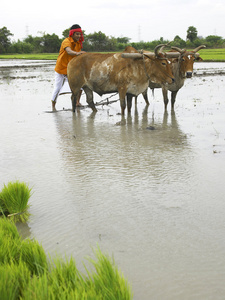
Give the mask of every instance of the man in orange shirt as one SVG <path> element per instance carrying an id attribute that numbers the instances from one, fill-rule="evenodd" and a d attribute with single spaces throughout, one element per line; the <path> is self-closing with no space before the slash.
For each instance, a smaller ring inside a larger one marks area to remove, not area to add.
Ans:
<path id="1" fill-rule="evenodd" d="M 71 27 L 68 38 L 64 39 L 61 45 L 55 68 L 55 82 L 54 89 L 52 95 L 52 110 L 56 110 L 55 106 L 59 92 L 63 85 L 65 80 L 67 80 L 67 66 L 70 60 L 75 56 L 82 55 L 80 54 L 85 53 L 85 51 L 81 51 L 82 47 L 82 43 L 84 40 L 83 34 L 80 26 L 76 24 Z M 79 100 L 78 99 L 76 106 L 80 106 Z"/>

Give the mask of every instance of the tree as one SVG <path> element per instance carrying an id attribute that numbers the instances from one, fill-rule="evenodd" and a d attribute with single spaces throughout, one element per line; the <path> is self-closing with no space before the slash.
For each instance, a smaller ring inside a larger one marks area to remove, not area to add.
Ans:
<path id="1" fill-rule="evenodd" d="M 24 39 L 24 42 L 28 43 L 32 45 L 34 50 L 32 50 L 36 53 L 42 53 L 43 51 L 43 38 L 41 37 L 34 37 L 31 35 L 28 36 L 28 37 Z"/>
<path id="2" fill-rule="evenodd" d="M 116 38 L 117 43 L 126 44 L 128 44 L 129 43 L 131 39 L 127 37 L 120 37 Z"/>
<path id="3" fill-rule="evenodd" d="M 103 51 L 108 50 L 108 47 L 110 43 L 109 41 L 109 37 L 108 37 L 103 33 L 100 30 L 99 32 L 95 32 L 86 36 L 87 44 L 89 44 L 90 47 L 91 45 L 91 50 L 94 51 Z"/>
<path id="4" fill-rule="evenodd" d="M 22 41 L 18 40 L 17 42 L 12 42 L 12 43 L 9 48 L 8 51 L 8 53 L 32 53 L 34 48 L 32 44 Z"/>
<path id="5" fill-rule="evenodd" d="M 181 48 L 185 48 L 186 46 L 186 42 L 177 35 L 176 37 L 175 35 L 173 42 L 173 46 L 175 46 Z"/>
<path id="6" fill-rule="evenodd" d="M 224 41 L 222 37 L 214 35 L 210 35 L 206 37 L 205 40 L 208 46 L 211 47 L 222 47 Z"/>
<path id="7" fill-rule="evenodd" d="M 51 34 L 44 34 L 42 41 L 43 43 L 43 52 L 46 53 L 54 53 L 59 52 L 60 47 L 61 45 L 61 41 L 57 35 L 55 34 L 49 35 Z"/>
<path id="8" fill-rule="evenodd" d="M 14 35 L 5 27 L 4 27 L 0 29 L 0 53 L 6 53 L 11 44 L 10 38 L 9 37 Z"/>
<path id="9" fill-rule="evenodd" d="M 62 35 L 64 39 L 70 36 L 69 35 L 70 28 L 67 29 L 65 29 L 62 33 Z"/>
<path id="10" fill-rule="evenodd" d="M 189 42 L 193 42 L 197 37 L 197 30 L 194 26 L 190 26 L 187 31 L 187 39 L 191 41 Z"/>

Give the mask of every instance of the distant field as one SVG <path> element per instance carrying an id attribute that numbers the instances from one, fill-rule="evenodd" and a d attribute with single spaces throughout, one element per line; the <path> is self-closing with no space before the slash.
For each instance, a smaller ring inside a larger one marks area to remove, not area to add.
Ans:
<path id="1" fill-rule="evenodd" d="M 6 54 L 4 55 L 0 54 L 0 59 L 20 59 L 37 60 L 56 60 L 58 56 L 58 53 L 43 53 L 39 54 Z"/>
<path id="2" fill-rule="evenodd" d="M 46 53 L 42 54 L 11 54 L 1 55 L 0 53 L 0 59 L 20 59 L 39 60 L 56 60 L 58 56 L 58 53 Z M 220 62 L 224 61 L 225 63 L 225 48 L 223 49 L 203 49 L 199 51 L 200 55 L 204 61 L 215 61 Z"/>
<path id="3" fill-rule="evenodd" d="M 217 62 L 221 61 L 225 61 L 225 49 L 203 49 L 199 51 L 201 58 L 205 61 L 217 61 Z"/>

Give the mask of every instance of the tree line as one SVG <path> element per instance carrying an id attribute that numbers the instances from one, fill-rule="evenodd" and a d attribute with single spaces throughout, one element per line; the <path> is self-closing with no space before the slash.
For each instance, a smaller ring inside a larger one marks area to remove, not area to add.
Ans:
<path id="1" fill-rule="evenodd" d="M 90 52 L 101 52 L 122 51 L 129 45 L 137 49 L 153 50 L 156 45 L 171 42 L 171 45 L 181 48 L 193 48 L 203 44 L 207 46 L 207 48 L 225 48 L 225 39 L 216 35 L 210 35 L 205 38 L 198 36 L 197 30 L 194 26 L 190 26 L 187 30 L 186 40 L 184 40 L 177 35 L 174 38 L 172 42 L 161 37 L 157 40 L 146 42 L 141 41 L 139 42 L 130 42 L 130 37 L 118 37 L 108 36 L 104 33 L 100 31 L 89 34 L 87 34 L 83 30 L 84 36 L 83 50 Z M 11 41 L 12 33 L 5 27 L 0 28 L 0 54 L 31 53 L 58 53 L 63 39 L 69 36 L 69 29 L 64 30 L 62 33 L 63 38 L 59 38 L 57 34 L 50 34 L 44 33 L 40 36 L 35 36 L 29 35 L 25 38 L 23 40 Z"/>

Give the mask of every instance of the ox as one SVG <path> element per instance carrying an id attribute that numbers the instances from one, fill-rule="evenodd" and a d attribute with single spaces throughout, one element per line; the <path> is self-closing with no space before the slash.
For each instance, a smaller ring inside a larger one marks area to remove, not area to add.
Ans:
<path id="1" fill-rule="evenodd" d="M 137 96 L 148 88 L 150 79 L 152 82 L 162 84 L 167 83 L 171 84 L 174 80 L 174 77 L 169 66 L 169 62 L 160 51 L 160 50 L 163 45 L 158 45 L 155 49 L 154 53 L 141 55 L 137 50 L 132 47 L 127 47 L 123 53 L 107 53 L 103 54 L 99 53 L 85 53 L 71 60 L 68 65 L 67 72 L 68 80 L 72 93 L 72 98 L 71 96 L 73 112 L 75 112 L 76 106 L 76 100 L 79 94 L 80 89 L 82 88 L 86 95 L 86 100 L 88 104 L 95 113 L 97 111 L 93 101 L 93 92 L 95 92 L 101 96 L 104 94 L 118 92 L 119 94 L 121 110 L 121 114 L 123 115 L 126 107 L 125 95 L 130 95 Z M 125 55 L 132 53 L 137 55 L 136 58 L 128 58 L 130 57 Z"/>
<path id="2" fill-rule="evenodd" d="M 193 73 L 193 67 L 194 61 L 202 61 L 201 57 L 198 56 L 200 55 L 196 52 L 201 49 L 207 47 L 204 45 L 202 45 L 191 51 L 186 51 L 184 48 L 183 50 L 177 47 L 170 47 L 174 50 L 180 53 L 179 57 L 177 58 L 172 58 L 171 61 L 171 69 L 174 76 L 175 80 L 172 84 L 164 85 L 157 84 L 150 81 L 149 86 L 153 91 L 156 88 L 162 88 L 163 97 L 164 101 L 165 109 L 167 109 L 168 101 L 169 103 L 168 94 L 168 90 L 171 91 L 171 109 L 174 109 L 175 99 L 176 101 L 176 96 L 180 88 L 182 88 L 184 84 L 185 79 L 187 78 L 191 78 Z M 146 103 L 147 104 L 149 105 L 149 103 L 147 95 L 147 90 L 143 93 L 142 93 Z"/>

